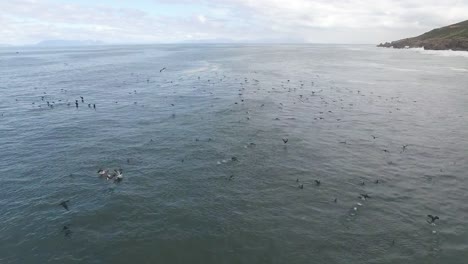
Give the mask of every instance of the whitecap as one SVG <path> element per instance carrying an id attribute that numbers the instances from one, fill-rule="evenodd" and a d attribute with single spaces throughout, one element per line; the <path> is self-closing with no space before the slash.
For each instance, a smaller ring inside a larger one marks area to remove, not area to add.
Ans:
<path id="1" fill-rule="evenodd" d="M 462 68 L 449 67 L 449 69 L 454 70 L 452 71 L 464 72 L 468 72 L 468 69 Z"/>
<path id="2" fill-rule="evenodd" d="M 468 58 L 468 51 L 463 51 L 443 50 L 426 50 L 423 48 L 412 48 L 408 50 L 413 50 L 423 54 L 434 55 L 442 56 L 447 57 L 464 57 Z"/>

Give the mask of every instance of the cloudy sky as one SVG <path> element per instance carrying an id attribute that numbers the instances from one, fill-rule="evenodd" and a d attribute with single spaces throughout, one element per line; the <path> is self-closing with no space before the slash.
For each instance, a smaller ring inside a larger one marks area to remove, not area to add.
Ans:
<path id="1" fill-rule="evenodd" d="M 468 19 L 468 0 L 284 0 L 89 0 L 0 0 L 0 43 L 18 45 L 35 43 L 44 40 L 56 39 L 75 40 L 97 40 L 109 43 L 161 43 L 188 42 L 202 40 L 252 42 L 296 42 L 319 43 L 375 43 L 417 35 L 435 27 L 439 27 Z"/>

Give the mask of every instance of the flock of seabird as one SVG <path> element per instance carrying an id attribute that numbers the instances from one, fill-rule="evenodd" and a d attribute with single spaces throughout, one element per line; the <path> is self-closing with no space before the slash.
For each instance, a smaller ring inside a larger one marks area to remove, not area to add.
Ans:
<path id="1" fill-rule="evenodd" d="M 120 183 L 123 179 L 123 170 L 121 169 L 114 169 L 112 172 L 108 169 L 100 169 L 96 172 L 99 176 L 99 177 L 107 179 L 107 180 L 111 180 L 115 183 Z M 68 224 L 63 226 L 62 231 L 65 237 L 70 238 L 71 238 L 72 233 L 73 233 Z M 58 205 L 63 207 L 66 211 L 70 211 L 69 206 L 70 200 L 63 200 L 65 201 L 61 201 Z"/>
<path id="2" fill-rule="evenodd" d="M 112 170 L 106 169 L 99 169 L 97 172 L 100 177 L 116 183 L 121 182 L 123 177 L 121 168 Z M 343 99 L 327 101 L 324 96 L 318 95 L 324 90 L 317 90 L 315 91 L 311 91 L 310 95 L 300 94 L 297 99 L 301 102 L 309 101 L 311 97 L 319 96 L 321 100 L 321 104 L 327 105 L 331 103 L 342 103 L 341 109 L 344 109 Z M 239 90 L 240 103 L 244 103 L 243 93 L 245 92 L 246 86 L 251 80 L 245 77 Z M 289 93 L 298 91 L 304 86 L 304 82 L 300 81 L 300 89 L 287 87 L 283 84 L 281 87 Z M 69 225 L 64 225 L 62 231 L 66 237 L 70 237 L 72 233 Z M 76 99 L 74 104 L 76 108 L 79 108 L 81 103 L 86 105 L 84 96 L 80 96 L 80 99 Z M 324 112 L 320 110 L 319 117 L 314 118 L 314 120 L 325 120 L 325 113 L 332 114 L 333 111 Z M 429 218 L 428 222 L 433 225 L 439 217 L 430 214 L 426 216 Z M 58 204 L 68 211 L 70 200 L 64 200 Z M 363 200 L 371 199 L 371 196 L 366 193 L 362 193 L 357 197 Z M 46 101 L 47 107 L 52 109 L 56 106 L 56 101 Z M 298 185 L 298 189 L 304 189 L 304 184 L 298 179 L 295 180 Z M 408 144 L 402 145 L 400 153 L 407 152 Z M 88 103 L 87 107 L 96 110 L 96 103 Z M 282 137 L 283 144 L 287 144 L 290 140 L 286 137 Z M 321 180 L 315 179 L 315 186 L 321 186 Z M 337 141 L 341 144 L 348 145 L 348 140 Z M 228 178 L 229 181 L 234 180 L 235 176 L 231 174 Z M 253 79 L 253 85 L 258 85 L 259 80 Z M 230 161 L 234 162 L 238 161 L 237 157 L 232 157 Z M 165 66 L 158 71 L 161 73 L 166 70 L 167 70 Z M 41 101 L 45 101 L 46 95 L 41 95 Z M 246 119 L 250 121 L 249 111 L 246 111 L 247 116 Z M 207 82 L 214 86 L 214 83 L 210 78 Z M 279 103 L 279 109 L 285 107 L 283 103 Z M 275 92 L 276 88 L 272 88 L 267 93 Z M 338 203 L 338 199 L 336 196 L 333 200 L 334 203 Z M 361 96 L 366 96 L 360 92 L 362 91 L 357 91 L 357 94 Z M 399 100 L 399 97 L 391 97 L 391 100 Z M 374 135 L 369 135 L 375 140 L 379 137 Z M 389 149 L 382 149 L 383 152 L 390 153 Z M 227 160 L 223 160 L 217 163 L 219 164 L 228 162 Z M 255 143 L 250 143 L 247 147 L 255 146 Z M 226 76 L 224 76 L 218 80 L 222 82 Z M 258 106 L 261 107 L 265 107 L 265 102 Z M 71 103 L 67 100 L 66 104 L 70 107 Z M 379 184 L 378 178 L 374 183 Z M 315 82 L 310 82 L 313 87 Z M 354 104 L 348 104 L 351 108 Z M 277 116 L 274 120 L 280 120 Z M 366 185 L 363 181 L 360 185 Z M 150 83 L 149 77 L 146 81 Z M 342 119 L 338 118 L 335 120 L 339 121 Z M 259 87 L 254 93 L 260 90 Z M 233 104 L 240 104 L 237 101 Z M 291 80 L 287 80 L 288 85 Z M 62 92 L 67 92 L 63 88 Z M 172 102 L 171 106 L 176 106 Z M 396 243 L 393 239 L 392 244 Z M 199 76 L 197 80 L 201 80 Z M 397 111 L 401 109 L 396 108 Z"/>

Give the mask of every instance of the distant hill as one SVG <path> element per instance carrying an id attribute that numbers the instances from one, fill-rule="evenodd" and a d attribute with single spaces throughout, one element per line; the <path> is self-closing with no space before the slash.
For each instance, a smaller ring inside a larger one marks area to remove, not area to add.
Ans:
<path id="1" fill-rule="evenodd" d="M 100 41 L 88 40 L 45 40 L 36 44 L 36 46 L 53 47 L 60 47 L 79 46 L 88 46 L 99 45 L 103 45 L 104 43 Z"/>
<path id="2" fill-rule="evenodd" d="M 411 38 L 408 38 L 396 41 L 384 43 L 379 44 L 378 47 L 408 48 L 422 47 L 428 50 L 449 50 L 468 51 L 468 20 L 463 22 L 432 30 L 419 36 Z"/>

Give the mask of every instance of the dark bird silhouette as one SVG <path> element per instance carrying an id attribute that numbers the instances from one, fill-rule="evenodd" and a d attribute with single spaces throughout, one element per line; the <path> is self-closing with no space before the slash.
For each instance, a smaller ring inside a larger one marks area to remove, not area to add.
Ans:
<path id="1" fill-rule="evenodd" d="M 334 203 L 337 203 L 337 198 L 335 198 L 334 201 Z"/>
<path id="2" fill-rule="evenodd" d="M 389 153 L 389 150 L 385 149 L 384 149 L 381 151 L 388 153 Z"/>
<path id="3" fill-rule="evenodd" d="M 230 175 L 228 179 L 230 182 L 234 177 L 234 175 Z"/>
<path id="4" fill-rule="evenodd" d="M 440 218 L 438 216 L 428 215 L 426 216 L 430 218 L 430 220 L 428 220 L 429 223 L 433 223 Z"/>
<path id="5" fill-rule="evenodd" d="M 376 139 L 378 137 L 371 135 L 373 138 L 374 139 Z"/>
<path id="6" fill-rule="evenodd" d="M 72 234 L 72 232 L 68 225 L 64 225 L 66 226 L 63 226 L 62 231 L 64 233 L 65 237 L 70 238 Z"/>
<path id="7" fill-rule="evenodd" d="M 165 66 L 164 68 L 160 69 L 160 73 L 165 70 L 166 70 Z"/>
<path id="8" fill-rule="evenodd" d="M 68 212 L 69 210 L 69 208 L 67 203 L 70 201 L 69 200 L 63 201 L 58 204 L 60 205 L 66 209 Z"/>
<path id="9" fill-rule="evenodd" d="M 298 177 L 296 180 L 297 184 L 299 181 Z"/>
<path id="10" fill-rule="evenodd" d="M 302 184 L 298 186 L 299 189 L 303 189 L 304 187 L 304 185 Z"/>
<path id="11" fill-rule="evenodd" d="M 359 184 L 362 186 L 366 185 L 365 184 L 365 182 L 363 181 Z"/>
<path id="12" fill-rule="evenodd" d="M 96 104 L 93 104 L 93 108 L 96 109 Z"/>
<path id="13" fill-rule="evenodd" d="M 84 99 L 81 95 L 80 97 L 83 104 L 84 103 Z"/>
<path id="14" fill-rule="evenodd" d="M 399 153 L 403 153 L 406 149 L 408 146 L 409 145 L 403 145 L 402 147 L 402 151 Z"/>
<path id="15" fill-rule="evenodd" d="M 319 186 L 321 184 L 320 180 L 315 180 L 316 185 Z"/>
<path id="16" fill-rule="evenodd" d="M 359 197 L 360 198 L 364 200 L 371 198 L 368 194 L 360 194 Z"/>
<path id="17" fill-rule="evenodd" d="M 375 180 L 375 184 L 379 184 L 379 180 L 377 180 L 379 179 Z"/>
<path id="18" fill-rule="evenodd" d="M 234 156 L 230 159 L 233 161 L 238 161 L 238 158 Z"/>
<path id="19" fill-rule="evenodd" d="M 285 145 L 288 141 L 288 138 L 284 138 L 282 139 L 284 143 Z"/>

